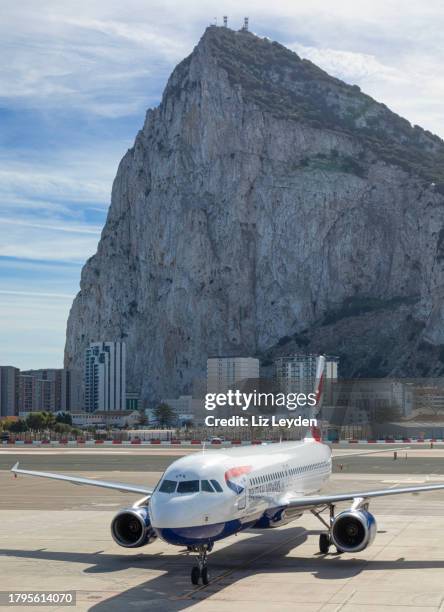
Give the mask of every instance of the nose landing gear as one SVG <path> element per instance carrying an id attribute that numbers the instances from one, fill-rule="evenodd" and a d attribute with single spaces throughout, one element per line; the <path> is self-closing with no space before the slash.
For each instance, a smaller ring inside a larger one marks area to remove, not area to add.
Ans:
<path id="1" fill-rule="evenodd" d="M 211 543 L 207 545 L 200 545 L 192 547 L 188 547 L 188 549 L 198 553 L 197 556 L 197 565 L 193 566 L 191 573 L 191 581 L 193 585 L 198 585 L 201 578 L 203 586 L 209 584 L 210 578 L 210 574 L 207 565 L 207 554 L 212 551 L 213 544 Z"/>

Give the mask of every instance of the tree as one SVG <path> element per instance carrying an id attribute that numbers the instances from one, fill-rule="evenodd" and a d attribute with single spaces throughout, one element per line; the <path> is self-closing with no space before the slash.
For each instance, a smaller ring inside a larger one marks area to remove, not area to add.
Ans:
<path id="1" fill-rule="evenodd" d="M 58 423 L 62 423 L 70 425 L 72 425 L 72 418 L 70 414 L 69 413 L 61 412 L 63 413 L 59 413 L 56 417 L 56 422 Z"/>
<path id="2" fill-rule="evenodd" d="M 26 424 L 28 428 L 32 430 L 39 431 L 45 429 L 46 421 L 44 413 L 38 412 L 32 412 L 27 415 L 26 420 Z"/>
<path id="3" fill-rule="evenodd" d="M 63 434 L 67 434 L 71 433 L 71 427 L 69 424 L 61 422 L 56 422 L 54 426 L 54 430 L 56 433 Z"/>
<path id="4" fill-rule="evenodd" d="M 44 411 L 42 414 L 44 421 L 44 428 L 47 429 L 54 429 L 55 424 L 56 422 L 56 418 L 53 412 Z"/>
<path id="5" fill-rule="evenodd" d="M 28 428 L 26 423 L 23 419 L 20 419 L 16 420 L 12 420 L 4 422 L 3 427 L 6 430 L 11 432 L 12 433 L 21 433 L 27 431 Z"/>
<path id="6" fill-rule="evenodd" d="M 176 414 L 172 408 L 168 404 L 164 403 L 161 403 L 154 409 L 153 414 L 156 420 L 161 428 L 167 428 L 171 426 L 176 422 L 177 418 Z"/>
<path id="7" fill-rule="evenodd" d="M 26 423 L 29 429 L 37 431 L 42 431 L 48 429 L 53 429 L 56 422 L 55 415 L 51 412 L 45 411 L 40 412 L 32 412 L 27 415 L 26 419 Z"/>

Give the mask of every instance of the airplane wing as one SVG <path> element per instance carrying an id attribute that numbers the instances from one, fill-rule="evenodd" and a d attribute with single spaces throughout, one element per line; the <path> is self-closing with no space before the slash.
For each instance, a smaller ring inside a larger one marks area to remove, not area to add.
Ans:
<path id="1" fill-rule="evenodd" d="M 18 468 L 19 464 L 18 462 L 10 469 L 13 473 L 59 480 L 78 485 L 87 485 L 111 489 L 131 493 L 135 493 L 147 496 L 151 495 L 154 489 L 151 489 L 136 485 L 131 485 L 124 483 L 92 479 L 81 477 L 77 477 L 48 472 L 35 471 L 22 469 Z"/>
<path id="2" fill-rule="evenodd" d="M 359 491 L 351 493 L 343 493 L 326 495 L 299 497 L 287 497 L 286 500 L 287 507 L 294 508 L 304 508 L 308 509 L 320 506 L 328 505 L 344 501 L 352 501 L 356 499 L 362 498 L 366 500 L 377 497 L 413 493 L 417 493 L 444 490 L 444 483 L 438 483 L 440 484 L 413 486 L 400 488 L 374 490 L 368 491 Z"/>

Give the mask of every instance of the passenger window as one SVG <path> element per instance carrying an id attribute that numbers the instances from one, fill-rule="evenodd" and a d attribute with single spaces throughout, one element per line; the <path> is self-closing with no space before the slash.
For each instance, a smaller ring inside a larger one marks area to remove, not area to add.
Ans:
<path id="1" fill-rule="evenodd" d="M 213 486 L 216 491 L 217 492 L 221 492 L 223 491 L 221 486 L 217 480 L 213 479 L 212 478 L 211 482 Z"/>
<path id="2" fill-rule="evenodd" d="M 201 483 L 201 491 L 213 493 L 214 491 L 214 490 L 208 480 L 202 480 Z"/>
<path id="3" fill-rule="evenodd" d="M 186 494 L 199 492 L 199 481 L 197 480 L 191 480 L 187 481 L 183 481 L 179 482 L 177 489 L 177 493 L 182 494 Z"/>
<path id="4" fill-rule="evenodd" d="M 170 494 L 175 492 L 177 483 L 176 481 L 166 480 L 164 480 L 161 485 L 159 489 L 159 492 L 168 493 Z"/>

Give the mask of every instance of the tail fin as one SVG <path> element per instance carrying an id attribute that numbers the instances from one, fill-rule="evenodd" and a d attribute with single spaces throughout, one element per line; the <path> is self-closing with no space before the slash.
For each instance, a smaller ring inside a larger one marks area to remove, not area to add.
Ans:
<path id="1" fill-rule="evenodd" d="M 312 409 L 311 418 L 316 418 L 321 408 L 323 396 L 323 390 L 325 371 L 325 364 L 326 360 L 324 356 L 320 355 L 317 360 L 317 364 L 315 384 L 315 391 L 316 403 Z M 321 441 L 322 435 L 321 431 L 319 427 L 312 426 L 305 436 L 305 440 L 313 440 L 319 442 Z"/>
<path id="2" fill-rule="evenodd" d="M 319 410 L 322 404 L 323 394 L 323 390 L 325 371 L 325 366 L 326 360 L 324 355 L 320 355 L 317 360 L 317 366 L 315 386 L 316 403 L 315 408 L 316 412 L 315 417 Z"/>

